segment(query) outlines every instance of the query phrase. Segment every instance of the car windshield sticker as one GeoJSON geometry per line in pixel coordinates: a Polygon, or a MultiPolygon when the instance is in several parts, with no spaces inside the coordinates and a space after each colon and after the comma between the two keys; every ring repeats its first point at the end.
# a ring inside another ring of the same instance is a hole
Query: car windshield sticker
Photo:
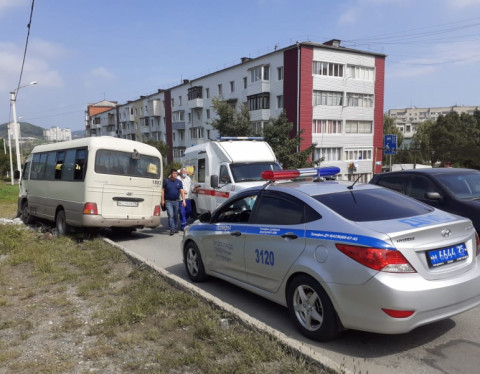
{"type": "Polygon", "coordinates": [[[398,220],[398,222],[404,223],[410,226],[415,228],[431,224],[438,223],[446,222],[454,220],[454,218],[449,216],[441,215],[430,214],[428,215],[419,216],[408,218],[398,220]]]}

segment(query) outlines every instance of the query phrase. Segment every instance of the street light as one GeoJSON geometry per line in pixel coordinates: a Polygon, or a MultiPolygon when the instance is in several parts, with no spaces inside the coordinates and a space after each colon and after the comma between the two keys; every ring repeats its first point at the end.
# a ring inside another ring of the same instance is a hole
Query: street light
{"type": "MultiPolygon", "coordinates": [[[[22,174],[20,157],[19,140],[19,130],[20,130],[19,126],[17,122],[16,111],[16,98],[20,89],[26,87],[30,85],[34,85],[38,83],[37,81],[33,81],[26,85],[18,87],[15,91],[10,92],[11,96],[11,101],[13,117],[14,123],[13,122],[14,127],[13,132],[14,130],[15,143],[16,151],[17,167],[19,171],[19,177],[21,180],[22,174]]],[[[13,182],[13,174],[11,178],[13,182]]]]}

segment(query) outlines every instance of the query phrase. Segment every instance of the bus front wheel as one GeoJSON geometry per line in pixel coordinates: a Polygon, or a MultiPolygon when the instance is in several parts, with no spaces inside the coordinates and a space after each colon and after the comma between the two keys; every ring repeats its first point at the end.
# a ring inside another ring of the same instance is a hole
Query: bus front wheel
{"type": "Polygon", "coordinates": [[[66,235],[68,230],[68,226],[66,222],[66,216],[64,210],[59,210],[57,213],[55,221],[56,225],[56,229],[59,236],[61,236],[66,235]]]}
{"type": "Polygon", "coordinates": [[[21,214],[21,220],[22,220],[24,224],[30,224],[34,222],[33,218],[30,214],[30,210],[29,206],[28,201],[24,201],[22,205],[21,214]]]}

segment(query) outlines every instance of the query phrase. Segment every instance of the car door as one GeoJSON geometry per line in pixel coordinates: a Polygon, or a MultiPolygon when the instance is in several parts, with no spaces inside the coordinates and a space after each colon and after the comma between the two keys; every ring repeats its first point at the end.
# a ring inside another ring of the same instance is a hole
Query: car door
{"type": "Polygon", "coordinates": [[[245,267],[248,283],[270,292],[276,292],[289,269],[304,250],[306,245],[305,232],[305,203],[289,195],[275,191],[264,190],[256,202],[250,222],[249,229],[246,233],[245,246],[245,267]]]}
{"type": "Polygon", "coordinates": [[[208,268],[219,275],[230,277],[242,281],[246,281],[245,266],[245,258],[244,254],[245,234],[249,229],[249,222],[251,211],[257,196],[255,192],[251,194],[243,194],[221,207],[214,213],[211,224],[212,226],[210,232],[202,238],[205,256],[204,260],[208,268]]]}

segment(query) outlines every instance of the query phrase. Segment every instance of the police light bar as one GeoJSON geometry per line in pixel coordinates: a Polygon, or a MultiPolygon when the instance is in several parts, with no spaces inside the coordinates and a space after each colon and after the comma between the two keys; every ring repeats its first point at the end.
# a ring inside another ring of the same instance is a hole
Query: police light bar
{"type": "Polygon", "coordinates": [[[219,137],[216,139],[220,141],[227,140],[257,140],[262,141],[265,139],[262,137],[219,137]]]}
{"type": "Polygon", "coordinates": [[[330,177],[335,175],[340,172],[340,168],[336,167],[324,167],[320,168],[306,168],[302,169],[282,170],[274,170],[276,171],[269,170],[263,171],[261,174],[262,179],[271,181],[275,180],[279,180],[292,179],[303,177],[330,177]]]}

